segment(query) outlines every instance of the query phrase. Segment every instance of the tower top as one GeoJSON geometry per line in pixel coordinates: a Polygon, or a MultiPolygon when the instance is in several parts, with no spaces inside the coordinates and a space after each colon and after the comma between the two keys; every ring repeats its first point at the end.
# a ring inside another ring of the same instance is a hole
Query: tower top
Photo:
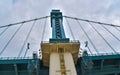
{"type": "Polygon", "coordinates": [[[63,19],[62,12],[59,11],[61,10],[52,10],[50,14],[51,16],[51,20],[52,34],[52,39],[51,37],[50,42],[57,42],[55,43],[64,42],[69,42],[69,38],[66,38],[66,37],[63,25],[63,19]]]}

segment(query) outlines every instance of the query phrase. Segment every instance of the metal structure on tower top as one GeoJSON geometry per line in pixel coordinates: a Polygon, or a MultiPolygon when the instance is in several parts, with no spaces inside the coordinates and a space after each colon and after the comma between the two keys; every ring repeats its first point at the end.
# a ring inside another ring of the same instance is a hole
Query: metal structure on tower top
{"type": "Polygon", "coordinates": [[[52,39],[50,39],[50,42],[69,42],[69,38],[66,38],[66,36],[64,30],[62,20],[63,22],[62,12],[61,14],[60,10],[52,10],[51,15],[51,20],[52,34],[52,39]]]}

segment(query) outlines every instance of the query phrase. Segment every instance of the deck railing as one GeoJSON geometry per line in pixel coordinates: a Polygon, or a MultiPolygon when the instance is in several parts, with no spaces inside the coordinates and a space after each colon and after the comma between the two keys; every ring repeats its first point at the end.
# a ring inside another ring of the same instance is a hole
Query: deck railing
{"type": "Polygon", "coordinates": [[[10,60],[23,59],[33,59],[33,57],[0,57],[0,60],[10,60]]]}

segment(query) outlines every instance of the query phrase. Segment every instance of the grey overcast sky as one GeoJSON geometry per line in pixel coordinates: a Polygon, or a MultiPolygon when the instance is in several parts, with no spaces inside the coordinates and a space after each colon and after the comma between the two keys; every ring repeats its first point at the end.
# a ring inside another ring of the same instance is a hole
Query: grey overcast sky
{"type": "MultiPolygon", "coordinates": [[[[63,13],[63,15],[71,16],[90,20],[103,22],[107,23],[120,25],[120,0],[0,0],[0,24],[1,26],[4,25],[30,19],[36,18],[44,16],[49,15],[51,10],[54,9],[60,9],[63,13]]],[[[27,34],[32,24],[32,22],[25,24],[24,26],[17,34],[15,37],[7,47],[1,56],[2,57],[6,57],[10,56],[13,57],[17,56],[21,48],[27,34]]],[[[33,51],[38,51],[38,50],[40,47],[40,43],[42,35],[42,31],[44,23],[44,20],[43,20],[35,22],[36,27],[34,27],[29,39],[26,41],[30,43],[30,49],[27,54],[27,56],[31,56],[33,51]]],[[[83,22],[81,22],[85,29],[96,46],[100,53],[111,53],[113,52],[98,35],[87,23],[83,22]]],[[[76,21],[70,20],[69,19],[70,24],[73,29],[72,30],[74,34],[76,40],[79,40],[81,43],[81,48],[86,49],[88,49],[84,47],[84,42],[88,40],[85,35],[81,30],[77,24],[76,21]]],[[[107,40],[117,52],[120,52],[120,46],[119,48],[120,42],[120,41],[118,41],[106,31],[105,30],[105,29],[100,26],[95,24],[95,25],[97,29],[107,40]]],[[[18,26],[12,26],[14,27],[10,27],[1,37],[0,35],[0,51],[2,51],[2,50],[8,41],[14,33],[18,26]]],[[[46,41],[48,41],[51,36],[51,32],[49,19],[48,18],[47,25],[47,26],[45,30],[44,39],[46,41]]],[[[73,39],[71,36],[70,30],[68,28],[65,21],[64,20],[64,24],[66,35],[66,36],[71,38],[72,41],[73,39]]],[[[120,34],[119,31],[118,31],[112,27],[107,27],[109,30],[119,38],[120,38],[120,34]]],[[[90,43],[91,52],[96,53],[90,43]]],[[[24,55],[26,47],[26,44],[22,53],[22,57],[24,55]]],[[[0,29],[0,33],[1,32],[5,29],[0,29]]]]}

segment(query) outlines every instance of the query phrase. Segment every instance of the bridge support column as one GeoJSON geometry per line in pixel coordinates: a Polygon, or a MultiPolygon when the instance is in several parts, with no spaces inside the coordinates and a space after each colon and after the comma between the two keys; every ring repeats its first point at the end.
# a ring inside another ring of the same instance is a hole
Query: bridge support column
{"type": "Polygon", "coordinates": [[[14,64],[15,74],[16,75],[18,75],[17,64],[14,64]]]}
{"type": "Polygon", "coordinates": [[[62,53],[62,57],[61,54],[57,53],[51,53],[50,58],[50,68],[49,75],[77,75],[77,73],[75,67],[74,61],[71,53],[62,53]]]}
{"type": "Polygon", "coordinates": [[[59,54],[57,53],[51,53],[50,58],[50,64],[49,75],[61,75],[59,74],[61,73],[56,71],[60,70],[60,63],[59,54]]]}
{"type": "Polygon", "coordinates": [[[67,75],[77,75],[77,73],[75,67],[74,61],[71,53],[64,53],[65,66],[66,68],[67,75]]]}
{"type": "Polygon", "coordinates": [[[104,60],[102,60],[100,65],[102,66],[100,68],[102,71],[103,67],[104,60]]]}

